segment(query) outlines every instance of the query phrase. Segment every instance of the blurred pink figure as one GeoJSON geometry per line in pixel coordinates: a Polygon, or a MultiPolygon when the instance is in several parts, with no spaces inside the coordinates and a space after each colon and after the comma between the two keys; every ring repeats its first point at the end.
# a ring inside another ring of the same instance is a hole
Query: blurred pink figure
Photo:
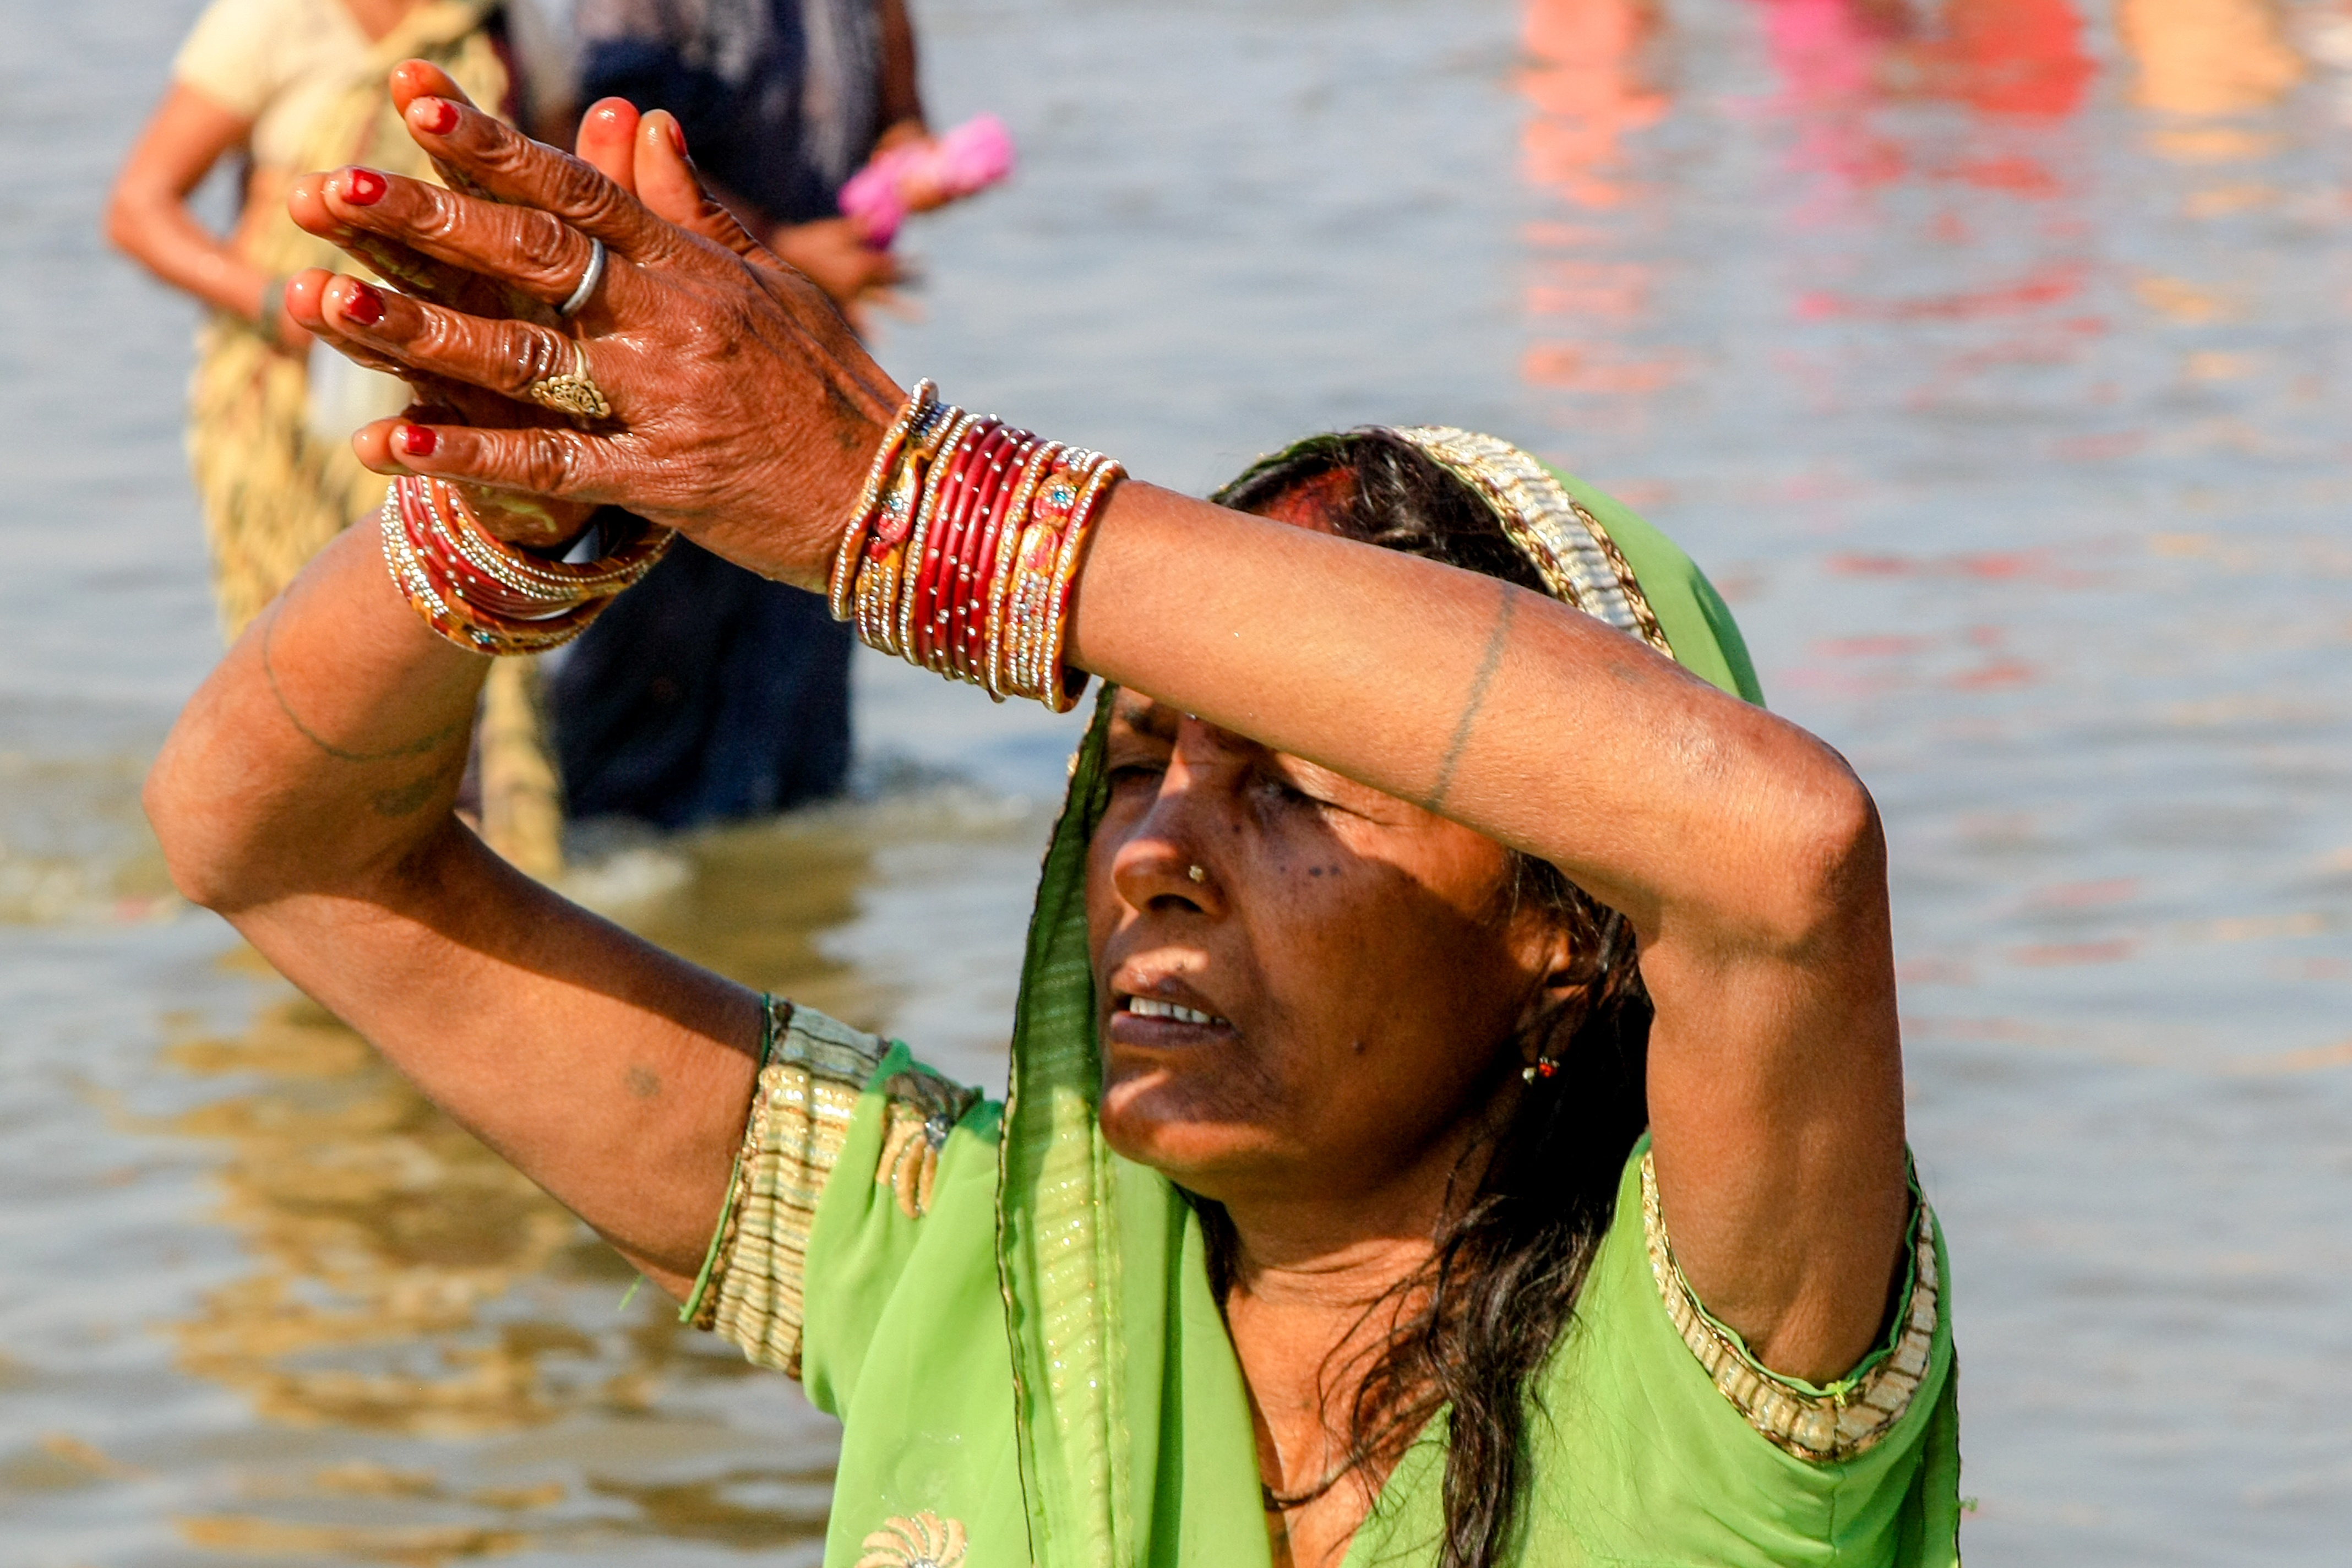
{"type": "Polygon", "coordinates": [[[870,244],[887,247],[906,216],[972,194],[1006,177],[1014,164],[1014,150],[1009,132],[997,116],[982,113],[937,139],[907,144],[878,155],[844,184],[839,198],[841,212],[861,223],[870,244]]]}

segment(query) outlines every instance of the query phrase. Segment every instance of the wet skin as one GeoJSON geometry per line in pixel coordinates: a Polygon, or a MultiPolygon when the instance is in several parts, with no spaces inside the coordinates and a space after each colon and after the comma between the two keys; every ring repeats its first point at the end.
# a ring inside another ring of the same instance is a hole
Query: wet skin
{"type": "Polygon", "coordinates": [[[1139,696],[1120,693],[1108,738],[1109,802],[1089,849],[1087,906],[1106,1068],[1101,1120],[1113,1148],[1232,1206],[1391,1195],[1401,1209],[1432,1218],[1444,1181],[1498,1096],[1517,1090],[1519,1061],[1504,1043],[1569,956],[1535,916],[1506,914],[1507,855],[1492,838],[1139,696]],[[1211,1015],[1209,1023],[1136,1012],[1138,997],[1211,1015]]]}

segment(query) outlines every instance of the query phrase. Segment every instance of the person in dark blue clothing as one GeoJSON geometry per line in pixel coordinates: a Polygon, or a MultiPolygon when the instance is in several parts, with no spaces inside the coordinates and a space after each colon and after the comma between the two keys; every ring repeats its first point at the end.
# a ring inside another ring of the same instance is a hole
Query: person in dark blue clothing
{"type": "MultiPolygon", "coordinates": [[[[548,705],[570,816],[626,816],[671,828],[772,814],[842,791],[851,752],[848,675],[853,637],[815,595],[758,577],[680,539],[661,564],[570,648],[549,679],[548,705]]],[[[861,307],[900,279],[896,261],[838,211],[840,187],[877,153],[924,134],[911,28],[902,0],[581,0],[574,14],[583,103],[612,95],[677,116],[706,181],[773,250],[811,276],[856,322],[861,307]]]]}

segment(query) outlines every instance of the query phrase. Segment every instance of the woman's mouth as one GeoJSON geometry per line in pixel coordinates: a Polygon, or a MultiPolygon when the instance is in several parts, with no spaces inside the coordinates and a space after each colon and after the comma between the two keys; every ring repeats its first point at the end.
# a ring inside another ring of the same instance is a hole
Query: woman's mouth
{"type": "Polygon", "coordinates": [[[1207,1012],[1178,1004],[1143,996],[1130,995],[1124,998],[1121,1010],[1136,1016],[1171,1019],[1185,1024],[1230,1027],[1228,1021],[1207,1012]]]}

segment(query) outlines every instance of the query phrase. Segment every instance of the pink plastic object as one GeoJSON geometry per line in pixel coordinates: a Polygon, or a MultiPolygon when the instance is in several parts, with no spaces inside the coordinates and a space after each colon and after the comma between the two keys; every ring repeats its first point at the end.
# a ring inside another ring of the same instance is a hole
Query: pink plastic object
{"type": "Polygon", "coordinates": [[[1010,174],[1015,162],[1013,140],[1000,118],[982,113],[929,142],[902,147],[876,158],[849,180],[840,192],[839,205],[844,214],[859,221],[873,245],[887,247],[908,214],[975,193],[1010,174]]]}

